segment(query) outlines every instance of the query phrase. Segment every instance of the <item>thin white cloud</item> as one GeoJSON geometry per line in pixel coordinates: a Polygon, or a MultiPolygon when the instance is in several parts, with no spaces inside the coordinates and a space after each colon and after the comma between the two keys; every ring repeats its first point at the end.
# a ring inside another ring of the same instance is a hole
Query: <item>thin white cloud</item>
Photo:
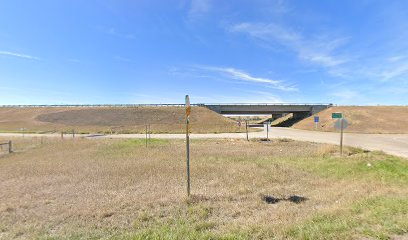
{"type": "Polygon", "coordinates": [[[0,55],[9,56],[20,58],[34,60],[40,60],[40,58],[33,56],[25,54],[12,52],[6,51],[0,51],[0,55]]]}
{"type": "MultiPolygon", "coordinates": [[[[360,52],[359,56],[350,57],[341,53],[350,39],[346,37],[333,37],[329,34],[325,34],[308,38],[299,32],[285,26],[272,23],[267,24],[263,23],[241,23],[236,25],[231,26],[229,30],[231,32],[246,34],[256,41],[273,48],[275,46],[283,46],[296,54],[298,58],[305,61],[325,68],[328,74],[332,76],[344,79],[366,79],[380,82],[399,81],[408,77],[408,65],[407,56],[403,54],[399,54],[391,55],[391,57],[385,58],[383,56],[375,58],[372,57],[364,59],[364,53],[360,52]],[[360,61],[353,61],[358,58],[360,61]]],[[[350,96],[350,93],[345,95],[350,96]]]]}
{"type": "Polygon", "coordinates": [[[188,16],[189,20],[195,20],[195,19],[200,17],[207,13],[211,9],[212,3],[211,5],[211,0],[191,0],[190,9],[189,7],[188,16]]]}
{"type": "Polygon", "coordinates": [[[281,83],[281,81],[269,79],[267,78],[256,77],[252,76],[245,72],[244,71],[232,68],[209,67],[208,67],[205,68],[212,71],[215,71],[228,74],[231,78],[238,80],[248,81],[250,82],[265,83],[275,85],[277,85],[281,83]]]}
{"type": "Polygon", "coordinates": [[[390,62],[397,62],[403,59],[406,59],[406,56],[392,56],[394,57],[389,57],[387,60],[390,62]]]}
{"type": "Polygon", "coordinates": [[[387,82],[391,82],[395,84],[399,84],[407,82],[408,76],[408,60],[403,56],[399,56],[388,58],[380,56],[381,57],[371,58],[354,65],[349,65],[349,72],[352,72],[356,79],[365,79],[382,83],[387,82]]]}
{"type": "Polygon", "coordinates": [[[84,62],[78,59],[71,58],[66,60],[69,62],[81,64],[84,62]]]}
{"type": "Polygon", "coordinates": [[[275,95],[268,92],[262,91],[246,91],[253,97],[249,97],[249,102],[258,102],[276,103],[284,103],[284,102],[280,97],[275,95]]]}
{"type": "Polygon", "coordinates": [[[279,80],[269,79],[271,78],[257,77],[253,76],[245,72],[245,71],[233,68],[208,67],[203,67],[203,69],[205,69],[216,72],[220,73],[232,79],[240,81],[258,83],[266,84],[272,87],[273,88],[284,91],[297,91],[298,89],[294,86],[287,85],[283,82],[279,80]]]}
{"type": "Polygon", "coordinates": [[[102,32],[109,35],[115,36],[120,38],[131,39],[136,39],[136,36],[134,34],[130,33],[125,33],[117,30],[116,28],[112,27],[106,27],[98,26],[97,29],[102,32]]]}
{"type": "Polygon", "coordinates": [[[354,104],[357,102],[359,102],[360,103],[365,101],[366,99],[358,92],[354,90],[345,89],[341,89],[343,90],[336,91],[330,94],[332,96],[336,97],[336,101],[341,104],[354,104]]]}
{"type": "Polygon", "coordinates": [[[171,67],[169,70],[170,74],[175,75],[186,75],[194,77],[214,79],[224,78],[232,80],[236,82],[244,82],[249,83],[262,84],[267,87],[284,91],[298,91],[297,87],[292,84],[288,84],[281,80],[277,80],[264,77],[260,77],[254,76],[242,70],[234,68],[228,67],[201,66],[200,66],[191,66],[187,68],[181,68],[171,67]]]}
{"type": "Polygon", "coordinates": [[[125,62],[133,62],[133,60],[129,58],[119,56],[115,56],[113,59],[118,61],[125,62]]]}
{"type": "Polygon", "coordinates": [[[245,91],[236,90],[235,95],[221,94],[212,94],[204,96],[194,94],[190,94],[193,100],[198,103],[231,103],[284,103],[284,101],[279,97],[273,94],[267,92],[261,91],[249,91],[243,90],[245,91]]]}
{"type": "Polygon", "coordinates": [[[309,39],[298,32],[286,27],[273,23],[268,24],[262,23],[241,23],[231,27],[229,30],[232,32],[244,33],[255,39],[271,44],[277,44],[285,47],[296,53],[300,59],[329,68],[339,66],[351,60],[346,57],[342,56],[335,53],[338,49],[348,41],[348,39],[343,37],[334,37],[322,35],[323,36],[314,37],[309,39]]]}
{"type": "Polygon", "coordinates": [[[381,73],[380,74],[380,80],[383,81],[388,81],[395,78],[402,76],[404,76],[408,74],[408,62],[402,62],[402,63],[395,66],[386,70],[381,73]]]}

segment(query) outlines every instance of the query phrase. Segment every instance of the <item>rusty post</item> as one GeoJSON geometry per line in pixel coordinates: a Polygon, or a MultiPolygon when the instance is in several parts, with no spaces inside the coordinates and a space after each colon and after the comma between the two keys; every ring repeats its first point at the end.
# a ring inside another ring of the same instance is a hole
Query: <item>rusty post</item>
{"type": "Polygon", "coordinates": [[[9,149],[9,153],[12,153],[12,143],[11,139],[8,143],[9,149]]]}

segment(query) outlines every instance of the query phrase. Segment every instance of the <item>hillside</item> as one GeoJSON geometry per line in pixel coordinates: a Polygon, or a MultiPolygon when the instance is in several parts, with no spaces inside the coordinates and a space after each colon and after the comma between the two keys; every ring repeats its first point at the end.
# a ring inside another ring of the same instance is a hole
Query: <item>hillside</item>
{"type": "MultiPolygon", "coordinates": [[[[145,126],[150,125],[152,133],[180,133],[184,132],[185,107],[80,107],[51,107],[47,108],[0,108],[0,132],[18,132],[22,128],[27,128],[26,132],[69,131],[75,130],[76,132],[95,133],[140,133],[145,131],[145,126]]],[[[191,131],[194,133],[219,132],[236,132],[241,130],[235,122],[203,107],[193,107],[191,115],[191,131]]]]}
{"type": "MultiPolygon", "coordinates": [[[[320,122],[318,126],[318,130],[323,131],[336,131],[334,124],[335,120],[330,119],[333,112],[342,112],[347,120],[349,121],[350,125],[344,132],[365,133],[408,133],[408,106],[337,106],[325,110],[315,115],[320,116],[320,122]]],[[[314,117],[312,116],[293,125],[293,128],[309,130],[315,130],[314,117]]]]}

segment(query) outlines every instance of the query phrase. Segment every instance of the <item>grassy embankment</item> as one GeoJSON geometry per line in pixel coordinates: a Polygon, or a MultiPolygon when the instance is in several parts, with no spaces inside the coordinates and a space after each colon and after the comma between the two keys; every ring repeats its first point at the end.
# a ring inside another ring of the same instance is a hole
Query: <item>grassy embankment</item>
{"type": "Polygon", "coordinates": [[[20,238],[59,239],[94,239],[99,237],[118,239],[281,239],[355,239],[376,238],[383,239],[408,233],[408,161],[379,152],[367,152],[357,149],[347,148],[345,157],[339,157],[335,146],[285,140],[278,140],[272,143],[250,142],[239,140],[197,140],[192,142],[192,199],[185,198],[185,144],[181,141],[154,139],[147,149],[144,140],[47,140],[41,145],[38,139],[15,139],[16,154],[0,156],[0,239],[20,238]],[[265,195],[283,199],[293,195],[304,197],[308,199],[298,204],[283,200],[275,204],[268,204],[262,200],[265,195]]]}
{"type": "MultiPolygon", "coordinates": [[[[152,133],[183,133],[185,130],[185,107],[95,107],[35,108],[0,108],[0,132],[20,132],[23,127],[27,133],[58,132],[63,131],[69,133],[73,130],[78,133],[145,133],[146,125],[150,125],[150,129],[152,133]]],[[[245,126],[239,127],[235,121],[224,117],[204,107],[193,107],[191,115],[191,132],[196,133],[242,132],[245,131],[245,126]]]]}
{"type": "MultiPolygon", "coordinates": [[[[327,109],[315,115],[320,116],[320,122],[318,126],[318,131],[337,131],[334,127],[335,120],[330,117],[333,112],[342,112],[350,124],[350,125],[344,132],[365,133],[408,133],[408,126],[407,122],[408,116],[408,106],[339,106],[327,109]]],[[[297,123],[293,127],[295,128],[309,130],[315,130],[314,115],[297,123]]]]}

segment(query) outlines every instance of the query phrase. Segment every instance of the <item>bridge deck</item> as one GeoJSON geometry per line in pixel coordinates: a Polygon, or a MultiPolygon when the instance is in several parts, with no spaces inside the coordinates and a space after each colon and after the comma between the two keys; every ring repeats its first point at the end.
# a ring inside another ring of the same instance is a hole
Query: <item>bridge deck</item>
{"type": "MultiPolygon", "coordinates": [[[[221,114],[271,114],[292,113],[313,114],[317,112],[321,111],[332,106],[332,104],[310,103],[311,104],[288,103],[222,103],[218,104],[214,103],[210,104],[206,103],[199,103],[191,105],[195,106],[200,106],[209,108],[209,109],[221,114]]],[[[185,104],[94,104],[86,104],[82,105],[1,105],[0,107],[7,108],[30,108],[63,107],[85,107],[83,108],[92,107],[145,107],[172,106],[183,107],[185,104]]]]}
{"type": "Polygon", "coordinates": [[[332,104],[205,104],[204,106],[218,113],[223,114],[272,114],[293,113],[297,113],[305,115],[309,115],[314,114],[332,106],[332,104]]]}

